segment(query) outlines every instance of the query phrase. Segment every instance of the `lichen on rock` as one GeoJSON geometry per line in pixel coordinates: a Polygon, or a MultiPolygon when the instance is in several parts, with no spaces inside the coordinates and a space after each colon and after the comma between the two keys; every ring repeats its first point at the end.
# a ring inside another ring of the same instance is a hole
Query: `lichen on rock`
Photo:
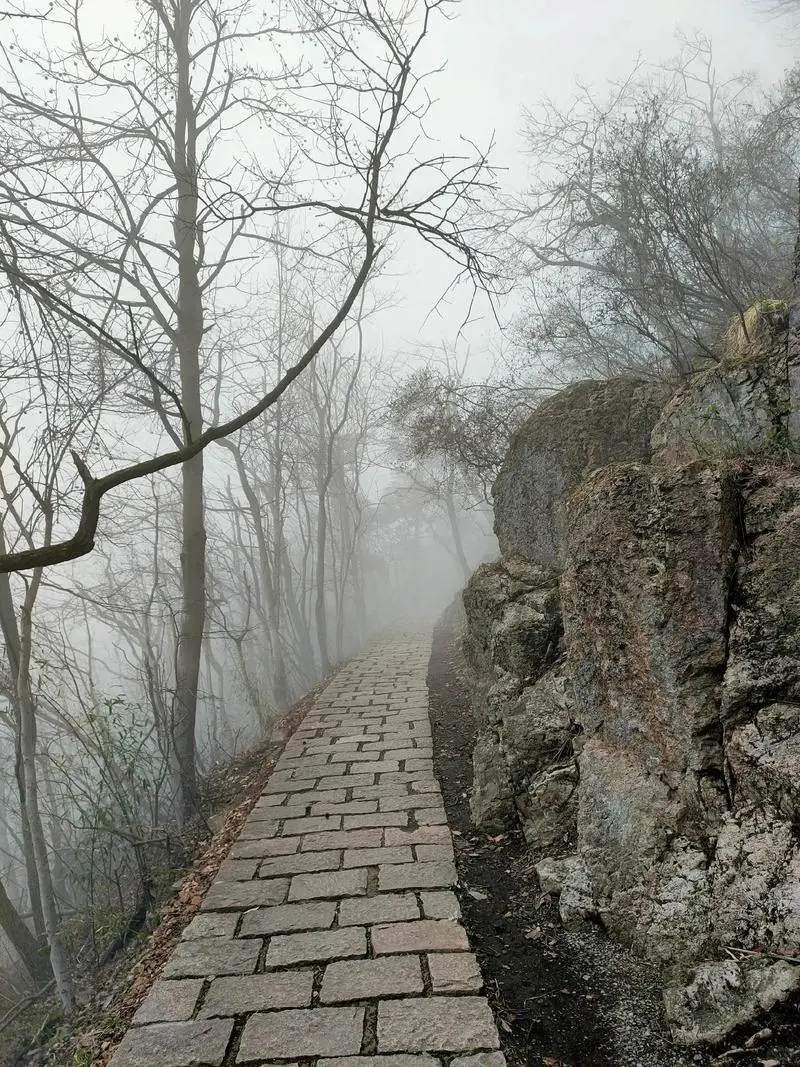
{"type": "Polygon", "coordinates": [[[798,451],[796,420],[800,366],[800,359],[789,344],[788,319],[785,306],[775,301],[764,301],[733,321],[721,343],[720,361],[711,368],[689,378],[681,384],[664,409],[652,432],[651,443],[654,463],[680,464],[699,459],[713,461],[728,457],[758,455],[764,458],[798,451]]]}

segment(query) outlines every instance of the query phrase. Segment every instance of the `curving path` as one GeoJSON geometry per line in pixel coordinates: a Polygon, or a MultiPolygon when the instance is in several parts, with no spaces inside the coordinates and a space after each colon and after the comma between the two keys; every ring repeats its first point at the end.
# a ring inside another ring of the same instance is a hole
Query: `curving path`
{"type": "Polygon", "coordinates": [[[314,1063],[325,1067],[505,1067],[492,1014],[481,992],[482,978],[459,918],[452,844],[433,764],[425,680],[429,651],[428,635],[405,635],[381,644],[337,673],[294,734],[203,903],[113,1057],[111,1067],[185,1067],[314,1063]]]}

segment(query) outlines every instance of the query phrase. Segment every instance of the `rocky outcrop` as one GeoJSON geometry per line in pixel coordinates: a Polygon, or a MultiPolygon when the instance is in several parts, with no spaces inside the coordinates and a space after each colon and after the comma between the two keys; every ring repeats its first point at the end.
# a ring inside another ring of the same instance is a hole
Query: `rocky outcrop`
{"type": "Polygon", "coordinates": [[[686,987],[668,989],[665,994],[665,1005],[668,1017],[674,1023],[674,1035],[679,1044],[712,1043],[720,1041],[730,1030],[747,1022],[762,1012],[767,1011],[797,991],[800,978],[800,968],[786,962],[771,963],[760,961],[745,969],[732,960],[701,964],[686,987]]]}
{"type": "Polygon", "coordinates": [[[567,495],[592,470],[613,462],[648,461],[651,453],[650,435],[670,391],[660,384],[632,379],[619,379],[603,382],[587,381],[574,384],[541,404],[514,437],[493,489],[495,528],[503,558],[520,557],[547,569],[560,570],[564,562],[564,509],[567,495]]]}
{"type": "Polygon", "coordinates": [[[741,346],[736,359],[687,381],[669,401],[642,382],[580,383],[541,406],[515,440],[495,491],[496,529],[504,557],[477,571],[463,597],[468,617],[465,643],[480,730],[475,755],[474,819],[489,828],[516,818],[541,857],[537,866],[542,889],[558,896],[562,919],[569,927],[595,923],[663,969],[667,1013],[678,1041],[714,1040],[799,987],[800,881],[800,477],[791,452],[800,403],[785,335],[754,333],[760,348],[741,346]]]}
{"type": "Polygon", "coordinates": [[[799,854],[793,819],[800,796],[800,764],[796,763],[798,661],[789,658],[790,633],[800,634],[800,586],[786,560],[800,550],[800,499],[795,472],[760,470],[737,478],[719,467],[694,464],[681,468],[615,467],[592,474],[570,500],[569,563],[562,580],[562,606],[577,718],[588,736],[578,760],[581,783],[577,847],[607,930],[678,975],[703,956],[730,945],[746,950],[785,953],[800,932],[796,874],[799,854]],[[772,501],[771,519],[761,534],[748,527],[752,509],[763,516],[765,497],[772,501]]]}
{"type": "Polygon", "coordinates": [[[725,457],[774,453],[791,447],[791,441],[800,435],[800,349],[787,345],[788,314],[782,305],[776,305],[762,313],[757,305],[746,318],[747,334],[741,323],[734,323],[723,342],[722,359],[717,365],[684,381],[666,405],[652,435],[653,458],[658,463],[679,464],[698,459],[713,461],[725,457]]]}
{"type": "Polygon", "coordinates": [[[524,678],[538,675],[556,656],[562,633],[557,576],[525,560],[511,558],[500,562],[482,565],[475,571],[463,593],[463,600],[469,624],[464,650],[470,665],[480,674],[487,676],[495,669],[524,678]]]}
{"type": "Polygon", "coordinates": [[[463,646],[470,672],[479,732],[474,754],[475,782],[471,805],[474,821],[487,828],[501,829],[516,811],[529,834],[534,824],[550,841],[568,831],[574,819],[575,802],[563,776],[553,775],[554,770],[574,774],[571,744],[570,694],[557,664],[563,660],[561,614],[556,576],[537,566],[515,559],[478,568],[463,594],[469,624],[463,646]],[[560,803],[551,803],[557,793],[560,803]]]}
{"type": "Polygon", "coordinates": [[[477,568],[463,594],[469,624],[463,647],[470,670],[479,735],[474,754],[475,785],[471,803],[474,820],[488,829],[498,829],[515,815],[531,843],[547,845],[573,836],[577,811],[577,773],[572,742],[576,727],[572,710],[572,690],[564,671],[563,631],[558,580],[564,557],[567,494],[591,471],[615,460],[648,459],[650,434],[666,398],[663,384],[626,379],[613,382],[580,382],[542,404],[515,437],[494,489],[495,527],[503,555],[500,561],[477,568]]]}

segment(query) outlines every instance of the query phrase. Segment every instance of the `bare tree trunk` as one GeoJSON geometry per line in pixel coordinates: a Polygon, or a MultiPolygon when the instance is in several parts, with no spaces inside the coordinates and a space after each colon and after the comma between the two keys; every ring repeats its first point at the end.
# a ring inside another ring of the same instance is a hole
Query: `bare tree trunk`
{"type": "Polygon", "coordinates": [[[36,766],[36,713],[32,693],[30,671],[32,647],[32,610],[41,580],[41,568],[30,579],[21,613],[19,669],[16,690],[20,720],[20,729],[27,812],[40,887],[44,920],[50,953],[50,962],[61,1002],[66,1012],[70,1012],[74,1006],[74,996],[67,958],[61,938],[61,925],[56,904],[45,836],[38,803],[38,784],[36,766]]]}
{"type": "Polygon", "coordinates": [[[368,627],[367,610],[363,576],[363,564],[359,545],[353,560],[353,591],[356,613],[359,629],[359,645],[363,644],[366,639],[368,627]]]}
{"type": "MultiPolygon", "coordinates": [[[[27,809],[25,783],[23,767],[19,713],[15,703],[15,774],[20,802],[20,821],[24,861],[35,934],[43,944],[46,935],[39,882],[27,809]]],[[[0,626],[2,630],[11,676],[15,681],[19,674],[20,636],[11,593],[9,575],[3,573],[0,577],[0,626]]],[[[5,553],[6,548],[4,536],[0,528],[0,549],[5,553]]]]}
{"type": "MultiPolygon", "coordinates": [[[[177,71],[175,129],[175,167],[178,189],[176,214],[173,229],[178,258],[177,340],[180,374],[181,400],[187,423],[183,434],[187,440],[197,440],[203,428],[199,354],[204,330],[202,296],[198,273],[197,247],[198,195],[196,147],[197,131],[190,81],[191,60],[189,33],[192,14],[191,0],[179,0],[174,25],[174,43],[177,71]]],[[[173,746],[178,777],[178,818],[185,827],[197,816],[199,799],[197,785],[195,732],[199,680],[206,608],[206,539],[203,485],[204,461],[202,452],[182,465],[181,563],[182,607],[176,659],[176,683],[172,722],[173,746]]]]}
{"type": "Polygon", "coordinates": [[[326,576],[326,564],[325,557],[327,537],[327,511],[324,490],[319,493],[318,502],[317,541],[316,549],[317,553],[317,563],[315,605],[314,612],[321,669],[323,676],[328,674],[331,668],[328,634],[325,590],[326,576]]]}
{"type": "Polygon", "coordinates": [[[465,553],[453,496],[453,488],[452,479],[450,479],[445,489],[445,504],[453,540],[453,548],[465,581],[469,579],[472,572],[465,553]]]}
{"type": "Polygon", "coordinates": [[[41,753],[38,757],[49,808],[48,823],[52,877],[54,894],[56,901],[62,908],[66,905],[71,905],[70,894],[68,888],[68,872],[63,860],[65,842],[61,821],[58,814],[58,808],[51,778],[42,770],[42,766],[48,758],[46,753],[41,753]]]}
{"type": "Polygon", "coordinates": [[[325,600],[327,527],[327,493],[331,478],[332,463],[329,453],[332,440],[326,441],[325,400],[319,401],[317,395],[318,380],[315,367],[313,378],[315,405],[317,409],[318,421],[317,492],[316,555],[315,598],[314,612],[317,638],[320,655],[321,670],[324,677],[330,672],[331,664],[329,651],[326,604],[325,600]]]}
{"type": "Polygon", "coordinates": [[[306,681],[311,684],[316,671],[316,666],[312,638],[306,619],[296,596],[291,561],[285,538],[281,535],[278,547],[282,580],[284,603],[300,647],[301,667],[306,681]]]}
{"type": "Polygon", "coordinates": [[[44,987],[53,977],[46,953],[17,911],[7,894],[4,884],[0,878],[0,927],[17,953],[29,975],[38,989],[44,987]]]}
{"type": "MultiPolygon", "coordinates": [[[[228,440],[221,442],[233,456],[239,478],[250,512],[258,549],[261,586],[263,598],[266,602],[268,637],[270,647],[273,697],[276,709],[282,711],[290,706],[289,689],[284,656],[280,638],[280,601],[279,578],[276,574],[265,529],[259,500],[248,474],[240,448],[228,440]]],[[[272,486],[272,491],[277,494],[279,487],[272,486]]]]}

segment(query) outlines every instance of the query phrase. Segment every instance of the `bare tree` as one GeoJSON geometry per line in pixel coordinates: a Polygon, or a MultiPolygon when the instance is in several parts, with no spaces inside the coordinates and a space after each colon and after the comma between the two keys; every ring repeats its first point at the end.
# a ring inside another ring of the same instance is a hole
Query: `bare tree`
{"type": "Polygon", "coordinates": [[[42,945],[31,932],[7,893],[2,879],[0,879],[0,929],[4,933],[19,956],[32,981],[39,987],[44,988],[52,979],[52,972],[48,964],[47,957],[42,951],[42,945]]]}
{"type": "MultiPolygon", "coordinates": [[[[62,335],[36,333],[36,319],[29,319],[20,305],[21,339],[6,351],[5,377],[8,388],[0,406],[0,500],[4,506],[0,520],[0,553],[21,545],[31,547],[38,536],[46,546],[51,543],[74,478],[74,471],[65,472],[70,449],[77,446],[91,447],[102,407],[103,389],[70,362],[60,365],[53,357],[53,342],[63,341],[62,335]],[[70,396],[70,419],[62,420],[58,414],[59,399],[70,396]],[[23,366],[30,370],[30,377],[20,373],[23,366]]],[[[72,1008],[73,992],[69,966],[62,938],[61,922],[41,802],[37,755],[37,703],[34,684],[35,611],[45,572],[40,565],[13,586],[10,574],[0,572],[0,630],[3,634],[9,679],[6,695],[12,710],[16,742],[16,764],[24,855],[36,930],[40,921],[46,935],[52,970],[64,1008],[72,1008]]]]}
{"type": "Polygon", "coordinates": [[[468,374],[469,351],[462,356],[443,346],[439,351],[425,351],[423,365],[397,381],[388,401],[387,416],[404,461],[422,463],[438,458],[457,471],[460,478],[470,483],[473,492],[489,504],[491,487],[505,456],[510,437],[541,396],[545,390],[532,379],[526,381],[497,361],[477,379],[468,374]]]}
{"type": "Polygon", "coordinates": [[[0,573],[56,564],[92,551],[104,495],[125,484],[181,464],[182,590],[171,741],[181,772],[181,818],[190,820],[197,806],[194,737],[199,673],[206,612],[203,453],[209,444],[235,434],[269,409],[346,323],[381,257],[391,230],[407,229],[440,249],[481,284],[485,279],[468,216],[488,177],[486,156],[412,158],[407,151],[429,104],[413,67],[436,14],[447,14],[451,0],[404,0],[392,5],[350,0],[325,11],[310,0],[294,0],[280,23],[252,22],[247,7],[225,10],[214,0],[148,1],[139,41],[128,47],[121,38],[91,43],[78,6],[58,8],[61,25],[70,26],[74,41],[67,51],[13,45],[11,58],[34,64],[56,90],[44,98],[12,78],[1,89],[11,164],[0,184],[0,268],[11,290],[35,305],[42,317],[85,335],[98,349],[108,379],[152,421],[136,452],[153,453],[96,476],[77,452],[73,456],[83,488],[78,528],[72,536],[1,556],[0,573]],[[305,261],[337,261],[340,294],[315,316],[319,324],[293,363],[277,371],[273,386],[260,385],[275,353],[257,352],[253,374],[236,396],[223,388],[220,418],[209,421],[215,379],[208,358],[211,334],[220,327],[215,303],[236,281],[243,261],[253,262],[259,242],[273,238],[259,226],[286,215],[321,221],[325,231],[301,238],[305,261]],[[239,46],[258,57],[282,40],[301,42],[306,35],[323,51],[325,75],[309,66],[306,52],[268,72],[235,59],[239,46]],[[238,163],[217,156],[231,129],[243,130],[247,123],[270,124],[271,167],[251,155],[238,163]],[[159,435],[173,446],[162,450],[159,435]]]}
{"type": "Polygon", "coordinates": [[[521,262],[529,279],[530,296],[519,326],[522,343],[530,351],[584,373],[608,374],[621,370],[685,372],[701,357],[714,358],[713,342],[722,324],[760,298],[787,296],[786,264],[794,234],[794,175],[798,130],[797,100],[778,103],[759,90],[751,78],[718,79],[709,42],[702,38],[685,43],[678,60],[649,72],[638,69],[604,101],[585,90],[567,111],[548,104],[528,114],[525,138],[538,167],[533,186],[521,209],[521,262]]]}

